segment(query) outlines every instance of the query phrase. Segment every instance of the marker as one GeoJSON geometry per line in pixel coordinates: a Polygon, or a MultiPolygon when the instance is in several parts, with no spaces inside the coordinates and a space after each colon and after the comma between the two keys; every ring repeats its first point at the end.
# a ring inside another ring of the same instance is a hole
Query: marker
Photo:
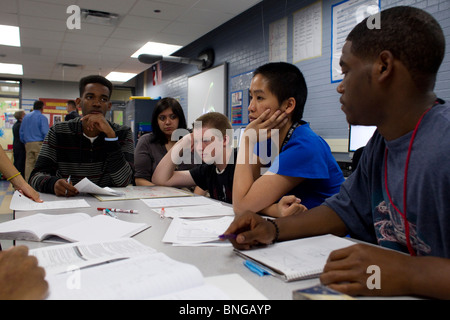
{"type": "Polygon", "coordinates": [[[139,210],[128,210],[113,208],[97,208],[98,211],[108,210],[112,212],[127,213],[133,214],[136,213],[137,215],[138,211],[139,210]]]}
{"type": "Polygon", "coordinates": [[[220,235],[218,238],[221,240],[236,240],[237,236],[236,234],[231,234],[227,235],[223,234],[224,235],[220,235]]]}
{"type": "Polygon", "coordinates": [[[116,215],[108,209],[103,210],[111,217],[116,219],[118,218],[117,215],[116,215]]]}
{"type": "Polygon", "coordinates": [[[266,275],[270,275],[271,273],[267,271],[264,267],[254,261],[246,260],[244,263],[245,266],[251,271],[261,277],[265,276],[266,275]]]}
{"type": "Polygon", "coordinates": [[[162,208],[160,212],[160,217],[161,219],[165,219],[165,208],[162,208]]]}

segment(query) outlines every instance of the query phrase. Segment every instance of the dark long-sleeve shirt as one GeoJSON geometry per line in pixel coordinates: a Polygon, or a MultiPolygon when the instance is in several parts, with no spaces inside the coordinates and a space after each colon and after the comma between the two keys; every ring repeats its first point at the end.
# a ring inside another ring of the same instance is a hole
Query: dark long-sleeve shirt
{"type": "Polygon", "coordinates": [[[51,128],[45,139],[39,156],[29,181],[31,186],[39,192],[54,194],[54,186],[57,180],[66,179],[70,176],[74,185],[86,177],[94,183],[101,187],[125,187],[134,181],[134,143],[132,137],[131,128],[110,123],[118,138],[118,141],[105,141],[106,135],[102,132],[92,143],[83,133],[81,117],[67,122],[58,123],[51,128]]]}

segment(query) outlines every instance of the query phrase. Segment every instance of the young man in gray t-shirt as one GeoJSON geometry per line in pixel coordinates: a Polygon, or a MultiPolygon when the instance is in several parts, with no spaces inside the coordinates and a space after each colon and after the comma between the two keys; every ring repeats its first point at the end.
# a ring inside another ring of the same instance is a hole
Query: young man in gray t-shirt
{"type": "MultiPolygon", "coordinates": [[[[446,299],[450,299],[450,198],[448,194],[450,186],[450,106],[437,98],[433,91],[437,74],[445,53],[445,38],[441,28],[435,19],[423,10],[410,7],[396,7],[382,11],[379,17],[381,29],[368,28],[368,19],[364,20],[351,31],[344,46],[340,62],[344,78],[337,88],[343,110],[350,124],[377,126],[377,131],[365,150],[356,173],[342,185],[340,193],[328,200],[323,205],[306,212],[269,222],[251,213],[238,217],[224,234],[237,234],[234,246],[245,249],[260,243],[269,244],[278,240],[287,240],[329,233],[344,236],[349,233],[354,237],[380,246],[360,244],[332,252],[329,257],[320,280],[331,288],[352,295],[415,295],[446,299]],[[368,285],[374,266],[378,267],[381,287],[375,289],[368,285]]],[[[281,201],[280,210],[290,210],[295,205],[281,201]]]]}

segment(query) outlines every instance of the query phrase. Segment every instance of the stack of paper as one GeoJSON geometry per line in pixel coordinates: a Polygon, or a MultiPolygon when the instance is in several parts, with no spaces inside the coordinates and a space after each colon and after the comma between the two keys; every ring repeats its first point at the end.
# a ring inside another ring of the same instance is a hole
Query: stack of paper
{"type": "Polygon", "coordinates": [[[228,241],[224,242],[219,240],[219,236],[225,232],[233,220],[233,217],[221,217],[223,218],[207,219],[187,219],[175,218],[169,227],[163,239],[163,242],[172,244],[178,246],[232,246],[228,241]]]}
{"type": "Polygon", "coordinates": [[[234,217],[234,213],[233,208],[223,205],[219,203],[215,203],[217,204],[198,206],[175,207],[169,208],[165,208],[165,218],[197,218],[218,217],[229,216],[234,217]]]}
{"type": "Polygon", "coordinates": [[[218,237],[224,233],[233,220],[235,215],[232,207],[205,197],[195,196],[197,197],[182,198],[178,197],[161,199],[143,199],[142,201],[162,217],[167,218],[172,218],[173,220],[162,241],[166,243],[171,243],[176,246],[232,246],[229,242],[220,241],[218,237]]]}

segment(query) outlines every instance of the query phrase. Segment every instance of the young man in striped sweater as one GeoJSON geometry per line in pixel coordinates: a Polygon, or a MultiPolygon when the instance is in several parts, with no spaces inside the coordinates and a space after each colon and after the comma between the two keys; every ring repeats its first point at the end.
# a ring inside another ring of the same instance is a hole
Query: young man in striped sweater
{"type": "Polygon", "coordinates": [[[110,81],[100,76],[89,76],[80,80],[80,97],[75,102],[82,108],[83,117],[66,122],[59,123],[52,127],[46,137],[34,170],[31,175],[29,182],[39,192],[56,194],[58,196],[74,196],[78,194],[78,190],[72,186],[86,177],[94,183],[101,187],[125,187],[134,181],[134,144],[130,127],[116,125],[106,120],[105,116],[112,106],[110,99],[113,87],[110,81]]]}

